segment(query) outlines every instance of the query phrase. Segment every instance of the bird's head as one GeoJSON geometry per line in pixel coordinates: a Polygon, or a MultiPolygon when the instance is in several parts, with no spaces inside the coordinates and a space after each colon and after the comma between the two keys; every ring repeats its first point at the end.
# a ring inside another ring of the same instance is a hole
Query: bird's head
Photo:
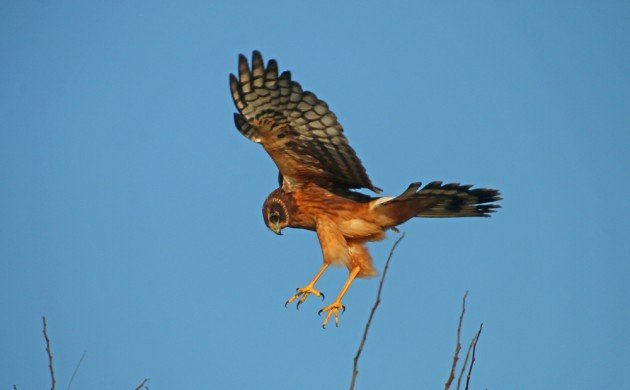
{"type": "Polygon", "coordinates": [[[267,227],[276,234],[281,235],[281,230],[289,225],[290,218],[288,209],[286,203],[281,197],[277,197],[272,193],[265,202],[263,206],[263,215],[264,221],[267,227]]]}

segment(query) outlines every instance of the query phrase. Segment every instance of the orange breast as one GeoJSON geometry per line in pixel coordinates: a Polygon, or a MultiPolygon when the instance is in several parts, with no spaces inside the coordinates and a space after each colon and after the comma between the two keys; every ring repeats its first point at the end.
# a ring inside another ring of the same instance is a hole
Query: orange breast
{"type": "Polygon", "coordinates": [[[383,229],[376,221],[368,203],[360,203],[334,194],[318,186],[311,185],[292,193],[298,211],[291,221],[302,225],[298,227],[314,230],[317,217],[325,216],[331,219],[339,228],[347,239],[358,239],[362,241],[370,241],[379,240],[385,237],[383,229]]]}

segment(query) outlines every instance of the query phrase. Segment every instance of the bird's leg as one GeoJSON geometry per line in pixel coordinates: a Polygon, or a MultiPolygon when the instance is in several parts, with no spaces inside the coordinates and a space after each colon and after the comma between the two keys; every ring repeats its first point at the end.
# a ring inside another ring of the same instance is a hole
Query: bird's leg
{"type": "Polygon", "coordinates": [[[328,312],[323,322],[322,327],[325,328],[331,316],[334,314],[336,327],[339,323],[339,310],[341,309],[343,314],[345,310],[345,306],[341,302],[342,298],[346,293],[353,281],[356,277],[360,270],[360,267],[357,266],[352,270],[341,291],[335,300],[331,305],[325,307],[318,312],[319,315],[323,312],[328,312]]]}
{"type": "Polygon", "coordinates": [[[296,306],[299,310],[299,306],[307,299],[310,294],[314,294],[315,296],[322,297],[322,301],[324,298],[324,294],[314,288],[315,284],[325,271],[330,264],[324,263],[318,272],[309,284],[304,287],[296,289],[296,294],[291,297],[286,301],[285,305],[286,306],[299,298],[299,300],[296,306]]]}

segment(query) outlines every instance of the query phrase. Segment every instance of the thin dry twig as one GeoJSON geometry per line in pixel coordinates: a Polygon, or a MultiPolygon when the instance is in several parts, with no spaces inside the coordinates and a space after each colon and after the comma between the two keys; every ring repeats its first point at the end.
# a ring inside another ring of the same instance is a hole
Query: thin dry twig
{"type": "Polygon", "coordinates": [[[141,390],[144,385],[145,387],[145,385],[149,380],[149,378],[145,378],[135,389],[136,390],[141,390]]]}
{"type": "Polygon", "coordinates": [[[458,378],[457,386],[457,390],[459,390],[461,385],[461,381],[463,377],[464,372],[468,365],[468,361],[470,356],[470,352],[471,352],[476,339],[476,336],[472,338],[470,343],[467,349],[466,355],[463,366],[461,368],[458,378]]]}
{"type": "Polygon", "coordinates": [[[475,358],[476,347],[483,328],[483,323],[481,323],[480,326],[479,330],[475,336],[473,340],[472,351],[472,358],[467,377],[465,390],[469,390],[469,384],[473,367],[474,366],[475,358]]]}
{"type": "Polygon", "coordinates": [[[77,364],[73,373],[68,384],[67,389],[68,390],[70,390],[74,379],[77,373],[86,354],[85,350],[77,364]]]}
{"type": "Polygon", "coordinates": [[[456,367],[459,359],[459,353],[461,350],[461,342],[460,344],[461,336],[461,331],[463,320],[465,313],[466,302],[468,291],[466,291],[463,297],[462,302],[462,308],[461,313],[459,319],[456,338],[456,346],[454,354],[453,359],[451,370],[448,378],[445,384],[445,390],[449,390],[452,383],[454,379],[456,367]]]}
{"type": "Polygon", "coordinates": [[[48,336],[47,331],[46,317],[44,316],[42,317],[43,323],[43,334],[45,339],[46,345],[46,351],[48,356],[50,376],[51,378],[51,390],[55,390],[56,386],[56,382],[55,377],[53,365],[53,358],[52,353],[50,347],[50,340],[48,336]]]}
{"type": "Polygon", "coordinates": [[[362,338],[356,354],[354,358],[352,379],[350,386],[350,390],[354,390],[356,381],[358,374],[358,362],[364,346],[367,339],[367,335],[376,310],[380,303],[380,299],[385,277],[386,277],[390,262],[394,252],[400,241],[406,236],[403,232],[393,245],[388,256],[379,285],[376,300],[372,308],[367,322],[365,326],[362,338]]]}

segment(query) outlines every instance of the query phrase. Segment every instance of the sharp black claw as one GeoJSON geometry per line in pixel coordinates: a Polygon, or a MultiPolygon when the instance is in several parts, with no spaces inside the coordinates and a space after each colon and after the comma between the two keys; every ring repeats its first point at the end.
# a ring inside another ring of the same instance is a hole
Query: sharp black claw
{"type": "Polygon", "coordinates": [[[289,303],[288,299],[285,303],[285,308],[287,308],[287,306],[289,303]]]}
{"type": "Polygon", "coordinates": [[[322,301],[324,301],[325,297],[324,293],[320,293],[321,295],[322,301]]]}
{"type": "Polygon", "coordinates": [[[298,301],[298,302],[296,306],[296,310],[299,310],[299,308],[302,302],[300,301],[302,300],[298,301]]]}
{"type": "Polygon", "coordinates": [[[296,292],[299,292],[299,288],[300,290],[299,286],[297,289],[296,287],[296,292]]]}
{"type": "Polygon", "coordinates": [[[323,310],[324,309],[322,309],[318,311],[318,316],[321,316],[321,314],[323,310]]]}
{"type": "Polygon", "coordinates": [[[324,324],[322,324],[322,328],[325,329],[326,329],[326,325],[324,324]]]}
{"type": "Polygon", "coordinates": [[[346,307],[342,305],[342,314],[345,313],[346,307]]]}

